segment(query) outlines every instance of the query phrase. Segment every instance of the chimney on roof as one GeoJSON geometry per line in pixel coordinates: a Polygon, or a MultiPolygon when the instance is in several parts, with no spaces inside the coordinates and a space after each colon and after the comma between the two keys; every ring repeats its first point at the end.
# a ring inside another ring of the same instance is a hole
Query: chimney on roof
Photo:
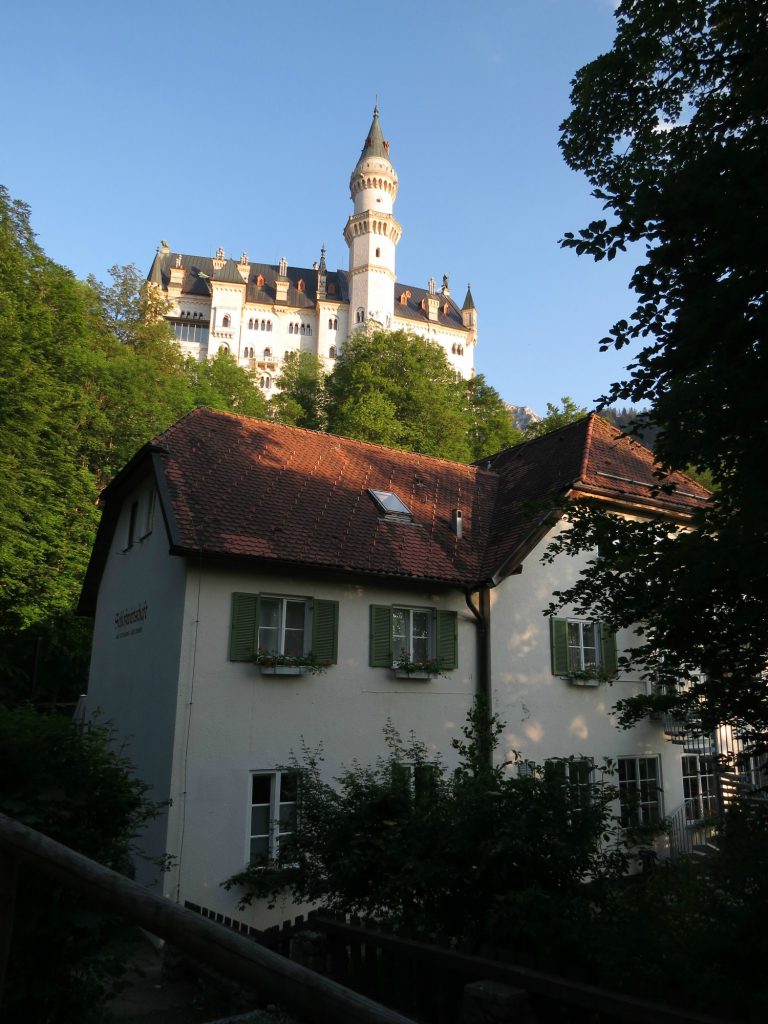
{"type": "Polygon", "coordinates": [[[286,303],[290,281],[287,275],[287,262],[284,257],[279,260],[278,274],[275,280],[275,302],[286,303]]]}
{"type": "Polygon", "coordinates": [[[462,539],[463,535],[463,514],[461,509],[453,509],[451,513],[451,527],[458,539],[462,539]]]}
{"type": "Polygon", "coordinates": [[[170,298],[177,298],[181,295],[185,272],[183,265],[182,255],[178,254],[173,264],[169,269],[169,278],[168,293],[170,298]]]}

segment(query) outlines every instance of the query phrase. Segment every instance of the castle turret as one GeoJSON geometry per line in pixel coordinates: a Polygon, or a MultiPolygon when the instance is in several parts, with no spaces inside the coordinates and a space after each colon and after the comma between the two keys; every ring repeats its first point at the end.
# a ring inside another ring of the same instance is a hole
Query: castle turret
{"type": "Polygon", "coordinates": [[[371,319],[387,328],[394,326],[395,251],[403,230],[392,214],[398,187],[398,177],[389,158],[389,143],[383,139],[377,105],[374,109],[373,120],[359,159],[350,177],[350,192],[355,206],[344,230],[344,237],[349,247],[349,289],[350,331],[371,319]]]}

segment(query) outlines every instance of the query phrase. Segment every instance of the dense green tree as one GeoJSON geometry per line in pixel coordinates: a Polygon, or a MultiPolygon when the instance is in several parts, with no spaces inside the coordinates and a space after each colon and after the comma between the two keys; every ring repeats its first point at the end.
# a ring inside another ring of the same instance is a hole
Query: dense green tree
{"type": "Polygon", "coordinates": [[[269,412],[278,422],[315,430],[324,430],[327,425],[325,379],[324,369],[320,359],[311,352],[295,351],[287,354],[283,362],[279,379],[279,393],[269,401],[269,412]]]}
{"type": "Polygon", "coordinates": [[[73,698],[83,687],[87,631],[71,619],[97,526],[99,492],[141,446],[200,402],[250,415],[265,415],[266,405],[251,376],[225,355],[193,367],[184,359],[163,316],[168,306],[162,296],[143,282],[135,268],[113,268],[111,285],[78,282],[69,271],[48,259],[36,243],[26,207],[0,190],[0,474],[4,484],[0,492],[0,697],[73,698]]]}
{"type": "Polygon", "coordinates": [[[484,375],[480,374],[468,379],[465,385],[468,405],[467,428],[472,460],[476,461],[519,443],[524,439],[522,432],[513,425],[510,414],[498,392],[486,382],[484,375]]]}
{"type": "Polygon", "coordinates": [[[545,434],[558,429],[584,417],[587,413],[587,409],[579,406],[568,396],[561,397],[562,407],[558,407],[557,404],[547,403],[547,414],[542,419],[529,423],[522,432],[525,441],[545,434]]]}
{"type": "Polygon", "coordinates": [[[202,362],[190,357],[185,360],[185,372],[195,405],[203,405],[209,408],[235,412],[241,415],[265,418],[267,414],[267,404],[257,385],[254,372],[240,367],[230,353],[222,349],[213,358],[202,362]]]}
{"type": "MultiPolygon", "coordinates": [[[[758,0],[625,0],[616,11],[617,31],[613,49],[579,71],[573,84],[572,112],[563,125],[562,148],[569,165],[586,173],[607,213],[576,234],[567,234],[563,244],[599,260],[637,243],[642,258],[630,281],[637,298],[634,312],[614,325],[602,347],[638,344],[627,379],[614,385],[605,400],[651,403],[644,418],[658,430],[655,451],[668,467],[710,472],[717,496],[697,517],[696,530],[671,541],[653,524],[619,524],[591,509],[584,512],[565,547],[600,543],[602,556],[565,598],[621,625],[643,621],[642,642],[631,662],[645,663],[679,706],[702,700],[705,724],[723,718],[768,733],[768,692],[763,681],[768,659],[768,531],[766,524],[768,420],[762,413],[768,381],[768,273],[761,242],[768,223],[768,199],[763,184],[768,174],[768,2],[758,0]],[[691,689],[676,701],[668,688],[687,680],[691,689]]],[[[640,699],[624,709],[629,719],[647,709],[640,699]]]]}
{"type": "Polygon", "coordinates": [[[464,462],[470,461],[471,450],[467,435],[464,386],[450,366],[442,349],[426,340],[405,331],[357,331],[346,342],[326,383],[328,398],[328,427],[331,432],[358,439],[464,462]]]}
{"type": "MultiPolygon", "coordinates": [[[[11,711],[0,705],[0,811],[46,834],[106,866],[125,873],[130,872],[133,838],[159,808],[146,799],[147,787],[134,778],[129,763],[111,748],[107,732],[97,727],[82,731],[66,718],[40,715],[25,707],[11,711]]],[[[93,912],[82,898],[26,866],[21,871],[10,960],[2,1002],[2,1020],[8,1024],[67,1024],[71,1021],[98,1022],[104,1019],[103,999],[122,970],[117,953],[110,951],[109,939],[120,931],[120,924],[103,914],[93,912]]]]}
{"type": "MultiPolygon", "coordinates": [[[[582,780],[584,789],[569,781],[568,761],[555,761],[520,778],[503,764],[490,766],[479,732],[488,728],[487,717],[478,706],[470,714],[461,739],[453,743],[459,754],[459,765],[451,772],[415,738],[404,742],[391,726],[384,731],[389,753],[370,766],[356,764],[342,771],[333,785],[323,781],[319,754],[308,750],[291,765],[298,777],[298,812],[294,834],[281,840],[278,862],[257,861],[225,885],[240,889],[245,905],[255,898],[276,897],[287,891],[299,902],[316,901],[333,910],[373,917],[429,935],[439,932],[460,939],[524,941],[534,933],[542,937],[562,930],[567,907],[575,907],[585,895],[584,879],[611,878],[627,866],[622,850],[603,841],[613,830],[609,807],[616,794],[615,787],[582,780]]],[[[494,718],[490,730],[494,745],[502,728],[494,718]]]]}

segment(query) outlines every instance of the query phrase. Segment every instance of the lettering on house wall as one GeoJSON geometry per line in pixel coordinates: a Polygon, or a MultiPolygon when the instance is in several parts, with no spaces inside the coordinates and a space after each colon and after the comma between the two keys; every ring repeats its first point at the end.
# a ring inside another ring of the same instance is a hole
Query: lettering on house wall
{"type": "Polygon", "coordinates": [[[120,639],[141,633],[148,616],[148,606],[146,600],[144,603],[134,608],[126,609],[116,612],[114,620],[115,635],[115,639],[120,639]]]}

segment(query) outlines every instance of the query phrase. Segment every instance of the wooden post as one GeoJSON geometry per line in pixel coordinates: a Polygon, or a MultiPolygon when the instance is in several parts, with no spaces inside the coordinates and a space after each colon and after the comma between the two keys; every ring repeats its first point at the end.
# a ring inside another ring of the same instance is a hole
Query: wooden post
{"type": "Polygon", "coordinates": [[[291,961],[234,932],[181,907],[40,833],[0,814],[0,850],[82,894],[90,903],[140,925],[152,934],[166,939],[193,957],[226,975],[261,991],[310,1024],[413,1024],[405,1017],[291,961]]]}
{"type": "Polygon", "coordinates": [[[9,958],[13,932],[15,907],[18,878],[18,859],[12,854],[0,849],[0,1004],[2,1000],[3,986],[7,964],[9,958]]]}

